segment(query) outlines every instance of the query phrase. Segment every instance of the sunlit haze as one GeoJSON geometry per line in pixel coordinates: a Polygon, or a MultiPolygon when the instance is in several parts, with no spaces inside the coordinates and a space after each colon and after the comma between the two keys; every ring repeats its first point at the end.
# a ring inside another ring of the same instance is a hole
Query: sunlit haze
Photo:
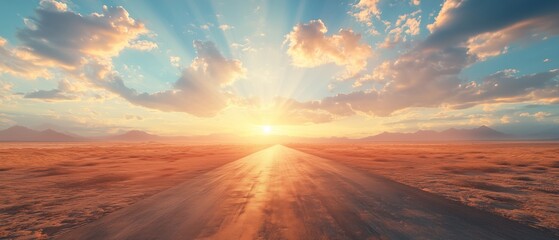
{"type": "Polygon", "coordinates": [[[262,125],[262,132],[267,135],[268,133],[269,135],[272,131],[272,127],[268,125],[264,125],[263,127],[262,125]]]}

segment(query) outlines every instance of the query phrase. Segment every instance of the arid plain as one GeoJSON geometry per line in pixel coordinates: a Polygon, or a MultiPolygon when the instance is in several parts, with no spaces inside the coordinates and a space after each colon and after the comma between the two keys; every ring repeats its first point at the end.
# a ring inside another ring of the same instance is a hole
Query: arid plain
{"type": "MultiPolygon", "coordinates": [[[[79,226],[88,224],[110,213],[182,183],[265,148],[270,145],[235,145],[191,146],[176,144],[143,143],[129,144],[101,143],[3,143],[0,148],[0,218],[5,220],[0,223],[0,238],[30,239],[55,237],[79,226]]],[[[383,177],[535,227],[559,233],[559,208],[556,204],[559,200],[559,146],[555,143],[519,143],[479,142],[473,143],[433,144],[389,143],[363,144],[286,144],[285,146],[345,165],[362,173],[383,177]]],[[[292,166],[298,160],[290,160],[292,166]]],[[[306,160],[306,164],[312,164],[312,160],[306,160]]]]}
{"type": "Polygon", "coordinates": [[[484,210],[536,227],[547,228],[559,235],[559,163],[559,145],[555,143],[537,143],[476,142],[472,143],[430,144],[395,143],[350,145],[317,145],[295,144],[289,146],[301,151],[349,165],[359,169],[386,177],[392,180],[484,210]]]}
{"type": "Polygon", "coordinates": [[[243,157],[264,147],[248,145],[224,146],[189,146],[161,144],[57,143],[1,143],[0,148],[0,226],[0,238],[43,239],[55,236],[64,230],[93,221],[109,213],[227,163],[243,157]]]}

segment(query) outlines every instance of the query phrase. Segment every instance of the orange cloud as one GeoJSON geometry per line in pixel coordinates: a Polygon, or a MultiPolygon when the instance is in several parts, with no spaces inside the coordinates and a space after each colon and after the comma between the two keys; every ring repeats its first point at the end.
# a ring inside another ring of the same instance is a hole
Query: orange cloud
{"type": "Polygon", "coordinates": [[[357,10],[357,12],[353,13],[353,16],[359,21],[365,23],[369,26],[372,27],[372,23],[371,19],[374,17],[376,18],[380,18],[381,11],[378,7],[380,0],[359,0],[359,2],[355,5],[354,6],[357,10]]]}
{"type": "Polygon", "coordinates": [[[498,31],[480,34],[470,38],[467,42],[468,53],[477,57],[482,60],[491,57],[506,53],[508,46],[513,42],[523,39],[540,38],[542,33],[545,34],[547,33],[552,35],[559,34],[559,22],[556,20],[559,19],[559,14],[555,14],[536,18],[524,20],[502,29],[498,31]]]}
{"type": "Polygon", "coordinates": [[[225,87],[231,84],[236,80],[245,76],[246,70],[240,61],[233,59],[226,59],[217,49],[214,43],[208,42],[194,41],[194,47],[198,55],[193,61],[190,66],[184,69],[181,76],[175,83],[173,89],[154,93],[139,93],[134,89],[127,87],[124,82],[117,73],[111,70],[109,65],[105,65],[97,63],[91,64],[87,66],[85,78],[98,86],[108,90],[120,96],[134,104],[164,111],[171,111],[184,112],[201,117],[210,117],[215,116],[218,112],[227,107],[233,96],[224,90],[225,87]]]}
{"type": "Polygon", "coordinates": [[[135,41],[129,44],[129,48],[130,48],[142,51],[150,51],[159,47],[158,46],[155,42],[153,42],[145,40],[138,40],[140,41],[135,41]]]}
{"type": "Polygon", "coordinates": [[[25,94],[24,96],[25,98],[40,99],[47,101],[64,100],[72,100],[77,99],[77,96],[74,94],[77,90],[76,86],[73,86],[69,81],[65,80],[60,80],[57,88],[50,90],[39,90],[25,94]]]}
{"type": "Polygon", "coordinates": [[[346,116],[355,114],[359,112],[366,114],[378,116],[390,116],[394,111],[415,107],[444,107],[456,109],[466,108],[481,104],[494,103],[508,103],[530,101],[559,102],[559,86],[558,82],[559,70],[555,70],[522,76],[516,76],[514,71],[502,71],[489,76],[479,82],[465,82],[457,75],[467,63],[466,51],[456,49],[452,51],[445,49],[445,51],[431,51],[411,52],[394,61],[386,62],[378,71],[383,71],[377,75],[383,77],[382,87],[331,96],[318,101],[305,102],[292,106],[297,108],[326,111],[336,116],[346,116]]]}
{"type": "Polygon", "coordinates": [[[36,9],[37,16],[27,21],[27,28],[20,30],[17,34],[26,50],[32,54],[42,58],[54,61],[66,67],[74,68],[82,65],[92,58],[108,58],[118,55],[124,48],[141,46],[146,47],[148,42],[130,42],[148,31],[144,24],[130,17],[127,11],[122,7],[111,7],[103,6],[103,13],[94,13],[84,16],[68,10],[64,3],[53,0],[41,1],[40,8],[36,9]]]}
{"type": "MultiPolygon", "coordinates": [[[[38,16],[26,21],[27,28],[20,30],[17,35],[24,45],[15,51],[9,51],[4,48],[5,40],[0,40],[0,56],[7,56],[0,59],[0,71],[32,77],[38,76],[34,70],[45,66],[62,69],[74,79],[78,79],[91,86],[107,90],[125,99],[133,104],[164,111],[173,111],[184,112],[202,117],[210,117],[227,107],[233,95],[224,89],[239,78],[244,77],[246,70],[238,60],[224,58],[212,42],[193,41],[198,55],[189,66],[184,69],[181,76],[170,90],[152,93],[140,93],[126,85],[117,72],[113,70],[112,57],[117,56],[125,47],[140,50],[149,50],[157,48],[157,44],[146,40],[137,40],[140,36],[149,33],[143,23],[132,18],[123,7],[103,7],[102,13],[93,13],[89,15],[83,15],[70,11],[65,4],[54,0],[43,0],[36,12],[38,16]],[[22,56],[28,56],[36,59],[37,65],[29,65],[22,56]],[[16,56],[20,52],[27,55],[16,56]]],[[[32,98],[50,101],[74,99],[76,91],[70,88],[72,83],[60,80],[58,88],[49,90],[39,90],[25,94],[25,98],[32,98]]],[[[180,64],[177,60],[173,64],[180,64]]]]}
{"type": "Polygon", "coordinates": [[[0,73],[6,73],[14,76],[28,79],[45,78],[51,78],[52,74],[45,67],[38,64],[41,63],[40,59],[37,59],[37,57],[27,52],[20,48],[11,49],[7,47],[7,42],[4,38],[0,37],[0,73]]]}
{"type": "Polygon", "coordinates": [[[41,0],[39,4],[43,10],[44,9],[50,11],[56,11],[63,12],[68,10],[67,4],[63,2],[61,2],[54,0],[41,0]]]}
{"type": "Polygon", "coordinates": [[[371,47],[365,43],[360,43],[361,35],[355,33],[351,30],[341,29],[338,34],[327,36],[327,29],[324,23],[320,20],[313,20],[306,24],[298,24],[293,29],[286,37],[286,42],[289,46],[287,52],[291,58],[294,66],[310,68],[329,63],[333,63],[346,68],[347,74],[350,77],[356,74],[367,66],[367,59],[371,56],[372,52],[371,47]]]}
{"type": "Polygon", "coordinates": [[[421,9],[416,11],[409,14],[400,15],[396,22],[395,21],[394,27],[390,30],[386,36],[385,41],[378,46],[384,48],[389,48],[393,47],[397,44],[409,41],[408,37],[418,35],[420,32],[420,28],[421,16],[417,16],[421,13],[421,9]]]}
{"type": "Polygon", "coordinates": [[[449,23],[453,17],[452,14],[453,10],[459,8],[463,1],[464,0],[446,0],[443,4],[441,9],[439,13],[435,19],[435,22],[426,26],[431,32],[433,32],[437,29],[449,23]]]}
{"type": "Polygon", "coordinates": [[[17,32],[17,37],[21,40],[22,45],[12,49],[6,47],[7,43],[5,39],[0,38],[0,72],[7,73],[15,76],[32,79],[41,77],[48,78],[52,76],[50,72],[51,68],[58,68],[69,71],[77,70],[89,61],[109,61],[113,57],[117,55],[125,48],[132,48],[140,50],[150,50],[156,48],[157,44],[146,40],[134,41],[140,36],[149,32],[142,23],[131,18],[126,10],[121,7],[103,7],[102,13],[94,13],[85,16],[70,11],[65,3],[54,0],[42,0],[36,10],[37,17],[23,19],[26,27],[17,32]]]}
{"type": "MultiPolygon", "coordinates": [[[[559,86],[558,82],[559,70],[553,70],[521,76],[516,76],[514,71],[501,71],[477,81],[466,82],[458,75],[466,67],[485,57],[500,54],[506,46],[512,42],[533,37],[534,32],[545,32],[549,34],[559,34],[557,21],[559,2],[549,1],[544,4],[533,4],[527,1],[515,1],[505,5],[499,2],[447,0],[435,22],[428,27],[432,33],[422,43],[394,60],[386,61],[378,66],[373,72],[359,79],[354,86],[360,86],[363,82],[373,80],[378,82],[370,89],[332,96],[319,101],[313,101],[313,107],[320,109],[330,109],[332,104],[339,106],[349,106],[350,111],[381,116],[388,116],[398,110],[416,107],[433,107],[466,108],[480,104],[495,103],[509,103],[531,101],[550,103],[559,103],[559,86]],[[521,15],[507,11],[525,11],[521,15]]],[[[409,27],[409,34],[414,33],[414,27],[409,27]]],[[[405,21],[406,17],[399,19],[400,25],[405,21]]],[[[404,31],[400,27],[398,35],[404,31]]]]}

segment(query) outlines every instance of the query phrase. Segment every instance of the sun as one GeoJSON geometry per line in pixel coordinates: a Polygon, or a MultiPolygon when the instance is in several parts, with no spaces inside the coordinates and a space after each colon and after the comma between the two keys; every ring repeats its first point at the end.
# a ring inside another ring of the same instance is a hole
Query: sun
{"type": "Polygon", "coordinates": [[[265,125],[261,126],[261,127],[263,134],[267,135],[271,133],[272,131],[272,127],[269,125],[265,125]]]}

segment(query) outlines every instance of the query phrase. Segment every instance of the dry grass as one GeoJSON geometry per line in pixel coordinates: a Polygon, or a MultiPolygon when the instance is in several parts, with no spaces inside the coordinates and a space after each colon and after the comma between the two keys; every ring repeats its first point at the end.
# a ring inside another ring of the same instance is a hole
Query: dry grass
{"type": "Polygon", "coordinates": [[[88,144],[84,143],[62,144],[1,143],[0,151],[0,238],[33,239],[50,238],[70,228],[93,221],[109,213],[191,178],[263,148],[264,146],[191,146],[152,144],[88,144]]]}
{"type": "Polygon", "coordinates": [[[320,145],[302,144],[289,146],[303,151],[326,158],[335,160],[360,169],[382,175],[399,182],[461,202],[482,209],[537,227],[548,228],[559,234],[559,187],[559,143],[458,143],[456,144],[373,144],[351,145],[320,145]]]}

